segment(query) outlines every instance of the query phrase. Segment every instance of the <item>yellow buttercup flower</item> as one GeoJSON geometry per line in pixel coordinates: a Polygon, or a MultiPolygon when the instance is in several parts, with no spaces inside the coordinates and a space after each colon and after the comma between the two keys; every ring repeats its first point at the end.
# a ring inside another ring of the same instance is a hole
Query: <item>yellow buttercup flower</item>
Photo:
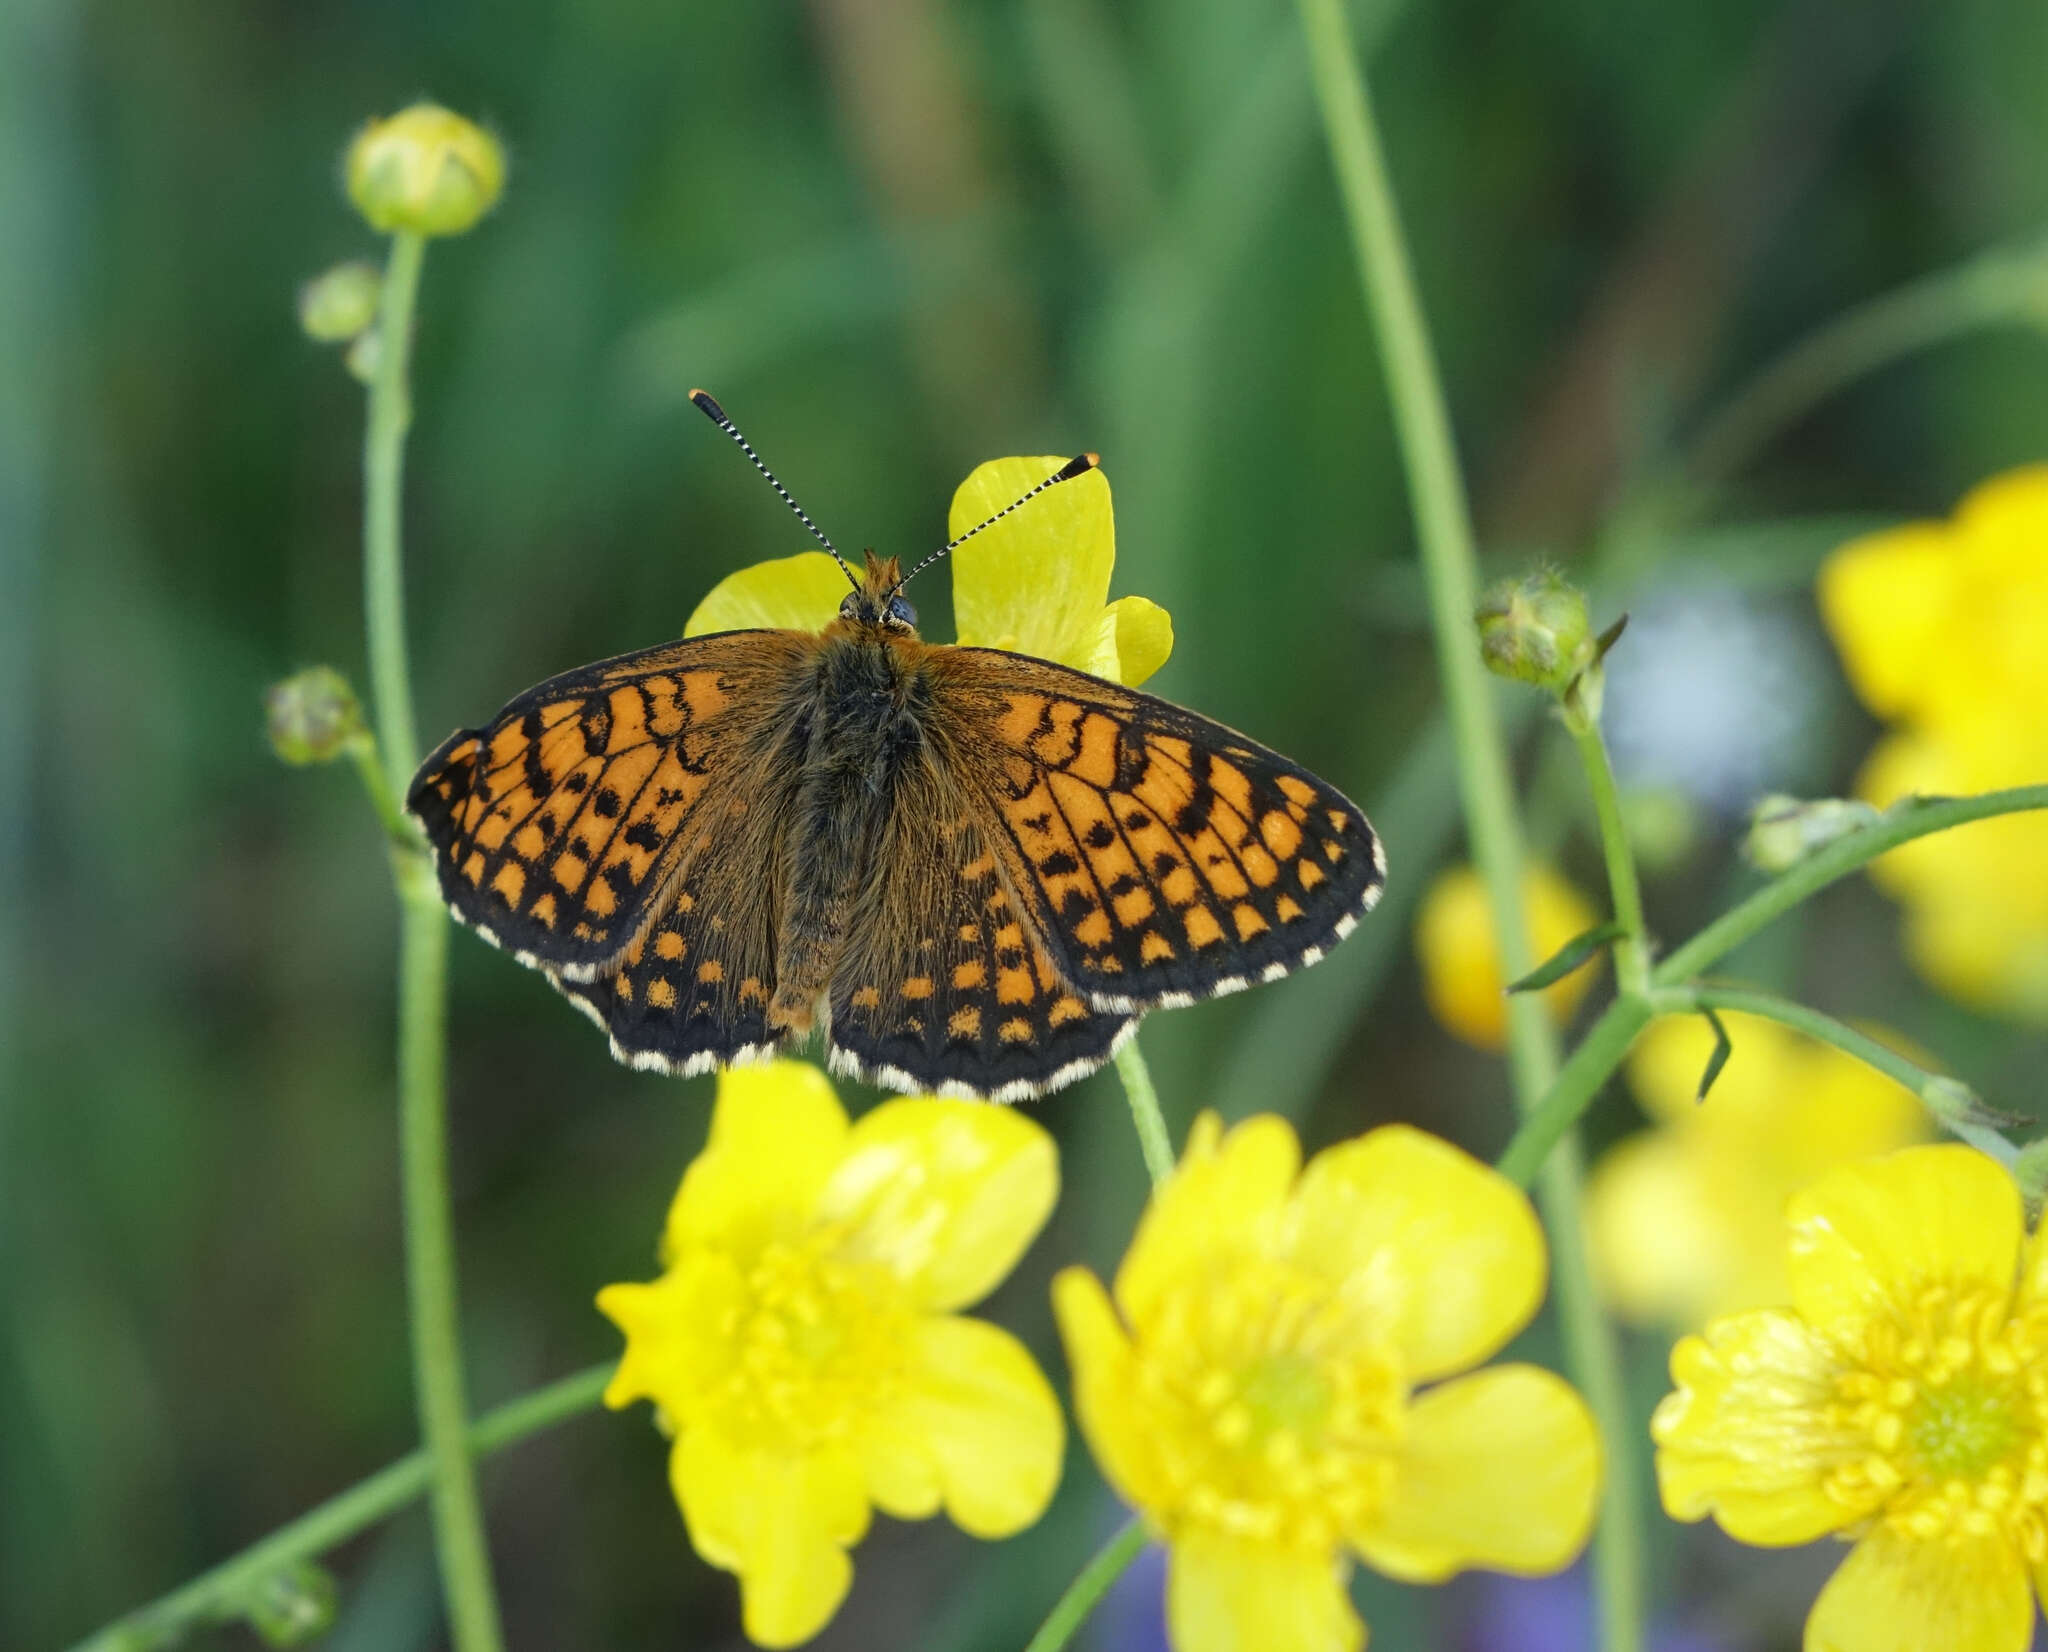
{"type": "Polygon", "coordinates": [[[626,1352],[604,1398],[614,1409],[646,1397],[673,1438],[669,1474],[693,1545],[705,1560],[740,1576],[745,1633],[763,1647],[795,1646],[816,1634],[835,1612],[852,1579],[848,1549],[864,1535],[872,1506],[903,1519],[944,1512],[974,1536],[1006,1537],[1038,1519],[1058,1482],[1065,1432],[1057,1401],[1026,1349],[1004,1330],[956,1312],[983,1298],[1011,1269],[1050,1213],[1057,1191],[1056,1149],[1042,1128],[1015,1111],[930,1097],[890,1100],[851,1125],[823,1074],[803,1063],[777,1061],[722,1073],[707,1149],[689,1166],[666,1220],[660,1280],[607,1286],[596,1302],[627,1336],[626,1352]]]}
{"type": "MultiPolygon", "coordinates": [[[[1425,998],[1433,1014],[1455,1036],[1482,1049],[1499,1050],[1507,1036],[1505,987],[1486,889],[1477,869],[1458,865],[1441,873],[1421,899],[1415,924],[1415,943],[1425,998]]],[[[1548,867],[1531,864],[1524,871],[1524,912],[1539,963],[1600,922],[1591,905],[1575,887],[1548,867]]],[[[1590,961],[1540,993],[1548,1011],[1559,1022],[1567,1021],[1595,977],[1596,961],[1590,961]]]]}
{"type": "MultiPolygon", "coordinates": [[[[2034,710],[2048,702],[2048,465],[1996,477],[1967,495],[1950,521],[1911,524],[1857,540],[1837,551],[1821,571],[1817,596],[1852,683],[1873,712],[1894,725],[1859,776],[1858,795],[1881,806],[1913,794],[1960,794],[2048,780],[2048,722],[2034,710]]],[[[1906,949],[1917,968],[1941,990],[1975,1007],[2048,1023],[2048,818],[2019,814],[1920,839],[1874,862],[1872,876],[1907,907],[1906,949]]]]}
{"type": "MultiPolygon", "coordinates": [[[[1061,663],[1134,687],[1162,666],[1172,650],[1171,620],[1164,609],[1140,596],[1107,601],[1115,554],[1110,487],[1099,469],[1054,487],[952,552],[954,608],[961,645],[1002,647],[1061,663]]],[[[754,627],[820,631],[835,618],[848,589],[845,577],[825,552],[813,551],[741,569],[713,588],[686,623],[685,636],[754,627]]],[[[1066,457],[1015,457],[984,462],[957,490],[949,517],[949,537],[965,533],[1061,469],[1066,457]]]]}
{"type": "Polygon", "coordinates": [[[2025,1236],[2021,1198],[2009,1174],[1972,1148],[1921,1145],[1833,1171],[1788,1206],[1790,1307],[1737,1314],[1677,1343],[1670,1364],[1675,1387],[1652,1421],[1664,1508],[1681,1521],[1712,1516],[1735,1539],[1760,1546],[1798,1545],[1833,1533],[1856,1545],[1818,1598],[1805,1628],[1807,1652],[2022,1652],[2031,1637],[2034,1592],[2048,1589],[2048,1240],[2025,1236]]]}
{"type": "Polygon", "coordinates": [[[1629,1080],[1656,1128],[1623,1141],[1605,1155],[1592,1175],[1586,1205],[1590,1248],[1604,1296],[1622,1313],[1639,1322],[1698,1326],[1719,1315],[1785,1300],[1783,1213],[1786,1199],[1836,1165],[1922,1141],[1931,1132],[1925,1111],[1906,1089],[1830,1046],[1753,1015],[1725,1013],[1733,1052],[1704,1103],[1695,1098],[1714,1043],[1712,1029],[1697,1015],[1660,1021],[1642,1035],[1630,1057],[1629,1080]]]}
{"type": "Polygon", "coordinates": [[[1077,1418],[1106,1477],[1170,1546],[1166,1611],[1178,1652],[1346,1652],[1365,1638],[1344,1587],[1353,1554],[1395,1579],[1435,1582],[1473,1565],[1532,1575],[1561,1569],[1582,1547],[1592,1523],[1599,1473],[1598,1439],[1582,1401],[1559,1377],[1525,1365],[1465,1374],[1528,1322],[1543,1295],[1543,1235],[1527,1199],[1506,1180],[1447,1144],[1408,1127],[1385,1127],[1321,1153],[1302,1169],[1294,1131],[1279,1117],[1258,1116],[1225,1134],[1215,1114],[1202,1115],[1178,1168],[1156,1193],[1109,1293],[1086,1269],[1068,1269],[1055,1280],[1054,1302],[1072,1370],[1077,1418]]]}

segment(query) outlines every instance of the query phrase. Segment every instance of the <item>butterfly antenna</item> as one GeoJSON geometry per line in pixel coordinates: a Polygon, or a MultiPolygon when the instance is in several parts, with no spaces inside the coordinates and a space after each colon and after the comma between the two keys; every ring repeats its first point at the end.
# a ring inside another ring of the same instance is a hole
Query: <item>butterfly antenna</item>
{"type": "Polygon", "coordinates": [[[899,591],[918,573],[946,555],[963,543],[1019,509],[1038,495],[1057,484],[1076,478],[1098,468],[1100,464],[1099,456],[1092,452],[1078,455],[1004,508],[952,540],[925,558],[899,579],[892,592],[899,591]]]}
{"type": "Polygon", "coordinates": [[[845,574],[856,591],[862,589],[862,583],[833,543],[818,527],[762,460],[755,449],[733,423],[715,398],[701,388],[689,391],[689,399],[739,446],[749,460],[816,540],[829,552],[845,574]]]}

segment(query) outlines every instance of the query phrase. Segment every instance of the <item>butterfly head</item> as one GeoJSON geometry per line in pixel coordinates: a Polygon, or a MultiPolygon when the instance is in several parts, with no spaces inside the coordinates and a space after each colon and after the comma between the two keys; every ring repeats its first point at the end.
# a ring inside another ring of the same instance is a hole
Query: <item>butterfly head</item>
{"type": "Polygon", "coordinates": [[[839,610],[839,619],[856,627],[896,634],[914,635],[917,615],[914,608],[900,592],[902,581],[899,558],[877,558],[871,550],[866,555],[866,576],[864,582],[844,599],[839,610]]]}

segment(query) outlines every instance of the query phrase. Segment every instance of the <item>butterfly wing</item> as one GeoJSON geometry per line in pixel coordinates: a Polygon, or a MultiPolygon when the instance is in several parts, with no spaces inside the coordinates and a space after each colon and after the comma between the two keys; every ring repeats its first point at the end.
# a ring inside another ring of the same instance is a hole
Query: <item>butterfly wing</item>
{"type": "Polygon", "coordinates": [[[1159,699],[1047,662],[995,649],[935,649],[935,720],[960,734],[953,766],[976,787],[978,808],[1013,895],[1023,903],[1061,973],[1101,1011],[1124,1012],[1177,1005],[1276,978],[1318,961],[1376,900],[1384,883],[1384,851],[1362,811],[1337,789],[1271,750],[1218,723],[1159,699]]]}
{"type": "MultiPolygon", "coordinates": [[[[782,749],[818,640],[800,633],[747,630],[673,642],[564,673],[518,696],[483,728],[458,730],[429,756],[413,780],[406,803],[431,844],[444,897],[457,917],[521,959],[572,981],[595,981],[642,941],[696,855],[730,828],[734,812],[757,807],[788,766],[782,749]]],[[[756,884],[765,890],[767,862],[758,864],[756,884]]]]}
{"type": "Polygon", "coordinates": [[[943,756],[943,731],[927,741],[927,763],[901,783],[873,882],[858,906],[832,983],[829,1062],[834,1071],[898,1089],[1010,1102],[1057,1088],[1100,1066],[1129,1033],[1131,1016],[1096,1009],[1064,979],[1031,921],[1012,901],[991,846],[943,756]]]}

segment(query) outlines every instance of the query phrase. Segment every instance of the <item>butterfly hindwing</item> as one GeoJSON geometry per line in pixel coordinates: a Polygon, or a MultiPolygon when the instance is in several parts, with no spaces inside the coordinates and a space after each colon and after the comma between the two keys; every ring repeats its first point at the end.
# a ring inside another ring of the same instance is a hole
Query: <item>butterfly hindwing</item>
{"type": "Polygon", "coordinates": [[[486,726],[454,733],[422,764],[406,800],[432,846],[444,896],[458,917],[527,962],[573,979],[593,980],[644,934],[682,867],[733,798],[755,789],[754,775],[772,760],[790,696],[817,641],[791,632],[731,632],[668,644],[559,675],[513,700],[486,726]]]}
{"type": "Polygon", "coordinates": [[[1278,977],[1317,961],[1376,899],[1384,880],[1384,854],[1362,811],[1335,788],[1278,754],[1222,725],[1164,701],[1043,661],[995,650],[959,649],[937,700],[942,714],[963,726],[964,770],[979,778],[992,833],[1064,974],[1104,1010],[1129,1011],[1184,1003],[1278,977]]]}
{"type": "Polygon", "coordinates": [[[896,810],[875,883],[856,915],[831,993],[831,1062],[833,1069],[897,1088],[1009,1101],[1055,1089],[1102,1064],[1129,1032],[1130,1016],[1096,1009],[1062,977],[1027,915],[1013,901],[992,848],[952,785],[912,784],[896,810]]]}

